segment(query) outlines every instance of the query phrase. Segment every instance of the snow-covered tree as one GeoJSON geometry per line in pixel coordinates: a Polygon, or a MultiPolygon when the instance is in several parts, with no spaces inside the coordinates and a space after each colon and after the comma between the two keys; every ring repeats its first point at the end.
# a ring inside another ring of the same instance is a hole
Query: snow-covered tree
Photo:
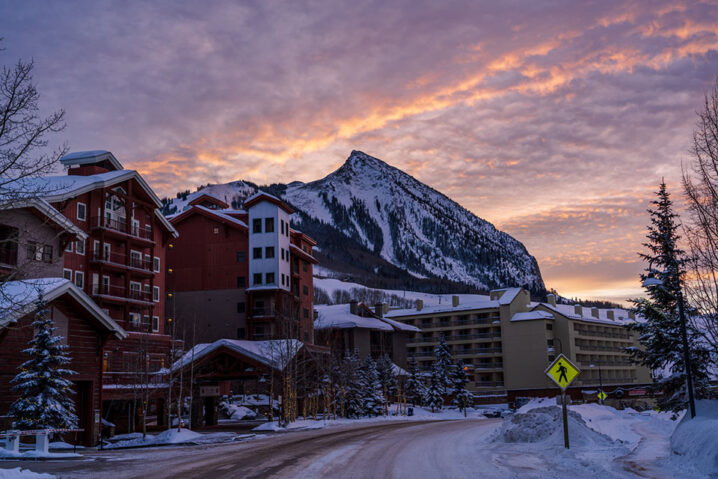
{"type": "MultiPolygon", "coordinates": [[[[678,410],[684,408],[686,403],[686,373],[679,312],[679,299],[683,294],[685,267],[684,253],[679,247],[677,230],[679,226],[665,182],[661,181],[653,207],[649,210],[651,223],[648,227],[647,241],[643,245],[647,251],[639,255],[648,265],[641,277],[648,298],[632,300],[636,314],[645,318],[645,322],[636,322],[631,327],[639,333],[640,348],[629,348],[630,353],[635,360],[648,367],[658,376],[660,386],[664,393],[658,401],[664,409],[678,410]]],[[[699,397],[705,393],[708,377],[705,370],[708,359],[707,351],[699,344],[694,335],[689,336],[689,347],[695,391],[699,397]]]]}
{"type": "Polygon", "coordinates": [[[429,386],[426,390],[424,400],[424,404],[429,407],[431,407],[432,412],[443,409],[444,397],[443,393],[444,387],[442,377],[442,373],[435,363],[432,370],[429,386]]]}
{"type": "Polygon", "coordinates": [[[407,401],[413,406],[422,405],[424,397],[426,394],[426,388],[418,371],[418,367],[415,357],[410,357],[408,365],[408,376],[405,387],[407,401]]]}
{"type": "Polygon", "coordinates": [[[336,406],[340,413],[343,417],[352,418],[356,418],[361,417],[364,413],[362,402],[363,393],[360,384],[360,362],[356,354],[347,351],[344,358],[339,365],[335,373],[337,380],[336,406]]]}
{"type": "Polygon", "coordinates": [[[468,378],[464,367],[463,362],[459,361],[453,368],[451,377],[452,383],[451,395],[453,398],[452,403],[458,407],[466,416],[466,409],[472,405],[474,397],[473,394],[466,389],[466,385],[468,382],[468,378]]]}
{"type": "Polygon", "coordinates": [[[379,379],[375,361],[368,355],[360,368],[359,375],[359,385],[361,393],[361,404],[364,415],[371,416],[377,416],[383,414],[384,410],[384,403],[385,399],[383,395],[382,386],[379,379]]]}
{"type": "Polygon", "coordinates": [[[397,380],[394,370],[394,365],[388,355],[384,354],[377,359],[376,364],[376,368],[379,382],[382,388],[382,393],[384,398],[385,414],[387,411],[386,409],[392,398],[396,396],[397,380]]]}
{"type": "Polygon", "coordinates": [[[434,369],[438,375],[439,383],[441,393],[445,398],[449,393],[452,385],[451,374],[454,365],[453,358],[445,339],[445,336],[442,334],[438,343],[434,350],[435,356],[434,369]]]}
{"type": "Polygon", "coordinates": [[[34,336],[25,352],[31,357],[18,368],[22,371],[10,382],[15,384],[13,390],[18,391],[21,397],[11,404],[9,414],[16,418],[16,426],[20,429],[69,428],[77,427],[78,420],[72,398],[72,383],[66,377],[76,373],[66,368],[71,360],[67,352],[67,346],[62,344],[62,337],[54,336],[54,324],[48,313],[46,303],[41,296],[37,303],[37,311],[33,322],[34,336]]]}

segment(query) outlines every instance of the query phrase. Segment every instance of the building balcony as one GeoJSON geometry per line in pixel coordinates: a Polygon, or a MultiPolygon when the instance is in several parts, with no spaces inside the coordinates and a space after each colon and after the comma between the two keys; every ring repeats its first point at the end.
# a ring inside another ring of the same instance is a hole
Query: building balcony
{"type": "Polygon", "coordinates": [[[127,255],[120,253],[109,253],[103,252],[94,252],[91,256],[91,261],[95,263],[99,263],[118,270],[127,270],[136,272],[148,276],[153,275],[152,262],[131,255],[128,257],[127,255]]]}
{"type": "Polygon", "coordinates": [[[101,284],[92,285],[92,295],[105,300],[120,302],[129,302],[146,306],[153,306],[154,304],[151,292],[144,291],[130,288],[129,290],[121,286],[101,284]]]}
{"type": "Polygon", "coordinates": [[[501,362],[492,362],[494,363],[490,363],[476,364],[472,366],[470,364],[470,368],[474,371],[479,371],[499,369],[503,369],[503,363],[501,362]]]}
{"type": "Polygon", "coordinates": [[[141,388],[146,385],[151,388],[155,387],[167,387],[167,376],[166,372],[148,372],[140,371],[134,372],[123,371],[119,372],[103,372],[103,386],[109,386],[112,388],[128,388],[130,389],[141,388]]]}
{"type": "Polygon", "coordinates": [[[594,345],[590,345],[576,344],[576,347],[584,351],[591,351],[612,352],[628,354],[623,347],[610,346],[594,345]]]}
{"type": "Polygon", "coordinates": [[[623,377],[605,378],[596,378],[576,380],[578,385],[589,386],[598,385],[603,384],[604,386],[608,385],[627,384],[636,382],[638,378],[629,376],[623,377]]]}
{"type": "Polygon", "coordinates": [[[596,366],[611,367],[635,367],[635,364],[629,360],[618,360],[614,361],[606,360],[599,361],[580,361],[581,366],[589,367],[592,365],[596,366]]]}
{"type": "Polygon", "coordinates": [[[502,348],[473,348],[469,349],[464,349],[452,351],[454,356],[471,356],[489,354],[498,354],[502,353],[502,348]]]}
{"type": "Polygon", "coordinates": [[[605,332],[589,330],[584,328],[574,328],[575,333],[578,335],[592,337],[612,338],[619,339],[630,340],[631,338],[630,334],[626,333],[612,332],[605,332]]]}
{"type": "Polygon", "coordinates": [[[96,216],[91,218],[91,229],[102,229],[106,231],[123,237],[127,237],[143,241],[149,243],[154,243],[154,238],[152,229],[143,228],[136,226],[128,225],[124,218],[114,219],[96,216]]]}
{"type": "Polygon", "coordinates": [[[492,388],[503,387],[505,382],[501,381],[479,381],[474,383],[475,388],[492,388]]]}

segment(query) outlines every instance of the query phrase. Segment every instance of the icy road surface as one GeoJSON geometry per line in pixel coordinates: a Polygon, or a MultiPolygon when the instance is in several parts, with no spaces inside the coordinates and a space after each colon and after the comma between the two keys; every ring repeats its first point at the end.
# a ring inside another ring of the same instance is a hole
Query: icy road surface
{"type": "MultiPolygon", "coordinates": [[[[657,458],[656,448],[618,457],[613,449],[585,451],[543,447],[529,443],[492,442],[493,434],[502,423],[499,419],[427,422],[403,422],[365,425],[340,426],[326,429],[275,434],[243,443],[233,444],[162,448],[91,453],[85,461],[26,463],[20,465],[37,472],[49,472],[61,478],[105,477],[120,478],[229,478],[399,478],[415,479],[430,478],[525,478],[546,479],[587,477],[616,478],[656,477],[647,465],[657,458]]],[[[15,467],[15,463],[0,463],[0,468],[15,467]]]]}

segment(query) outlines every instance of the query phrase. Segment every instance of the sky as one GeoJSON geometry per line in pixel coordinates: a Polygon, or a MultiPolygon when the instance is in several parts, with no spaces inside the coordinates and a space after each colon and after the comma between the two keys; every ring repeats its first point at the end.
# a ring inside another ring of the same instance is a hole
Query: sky
{"type": "Polygon", "coordinates": [[[25,2],[0,0],[0,36],[4,37],[0,63],[7,66],[20,58],[35,60],[35,77],[44,110],[66,109],[68,127],[60,136],[73,150],[108,149],[127,167],[137,169],[162,197],[203,184],[245,179],[260,184],[320,179],[341,165],[353,149],[361,150],[411,174],[523,242],[538,261],[545,283],[565,296],[623,301],[641,293],[638,275],[643,267],[638,258],[648,221],[647,208],[662,177],[681,208],[681,169],[690,165],[691,134],[704,97],[718,75],[718,2],[647,1],[643,2],[511,1],[426,2],[414,0],[382,1],[133,2],[25,2]]]}

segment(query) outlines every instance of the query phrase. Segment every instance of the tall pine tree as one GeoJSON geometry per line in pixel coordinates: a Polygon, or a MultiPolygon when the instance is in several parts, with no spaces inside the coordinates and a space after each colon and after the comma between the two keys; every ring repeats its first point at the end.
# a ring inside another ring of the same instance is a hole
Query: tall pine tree
{"type": "Polygon", "coordinates": [[[22,371],[10,382],[15,384],[12,390],[19,391],[21,397],[11,404],[9,414],[16,418],[16,428],[23,429],[76,428],[78,422],[72,397],[72,383],[66,377],[76,373],[66,368],[71,360],[67,352],[67,346],[62,344],[62,337],[54,336],[54,324],[48,313],[47,304],[41,296],[37,302],[37,312],[33,321],[34,335],[27,348],[23,352],[29,354],[30,358],[18,368],[22,371]]]}
{"type": "Polygon", "coordinates": [[[407,400],[412,406],[419,406],[423,404],[423,399],[426,393],[426,387],[420,375],[419,375],[417,362],[415,358],[411,357],[408,364],[408,376],[405,388],[407,400]]]}
{"type": "Polygon", "coordinates": [[[439,385],[442,396],[446,397],[449,393],[452,385],[452,381],[450,376],[454,365],[452,356],[443,334],[442,334],[438,343],[434,350],[435,356],[434,369],[438,375],[439,385]]]}
{"type": "Polygon", "coordinates": [[[433,365],[429,386],[425,392],[424,403],[426,406],[431,407],[432,413],[436,410],[441,410],[443,406],[444,400],[443,390],[444,388],[442,377],[442,373],[437,365],[433,365]]]}
{"type": "Polygon", "coordinates": [[[451,395],[453,398],[452,403],[456,406],[466,415],[466,409],[473,405],[474,395],[466,389],[468,378],[462,361],[458,361],[454,367],[451,375],[452,385],[451,395]]]}
{"type": "Polygon", "coordinates": [[[359,385],[361,393],[361,403],[364,415],[371,416],[377,416],[384,413],[384,397],[381,383],[380,383],[375,361],[368,355],[360,368],[359,375],[359,385]]]}
{"type": "MultiPolygon", "coordinates": [[[[639,255],[648,265],[641,277],[648,297],[632,300],[635,314],[646,319],[630,325],[638,334],[642,348],[629,348],[630,353],[635,360],[651,369],[658,377],[660,387],[664,393],[659,401],[661,407],[676,411],[686,406],[686,374],[678,302],[683,293],[685,272],[684,252],[678,247],[677,220],[665,182],[662,181],[652,207],[649,211],[651,223],[648,227],[647,241],[643,244],[646,252],[639,255]]],[[[708,353],[695,339],[695,335],[690,334],[688,339],[695,393],[699,397],[705,394],[708,377],[706,371],[708,353]]]]}

